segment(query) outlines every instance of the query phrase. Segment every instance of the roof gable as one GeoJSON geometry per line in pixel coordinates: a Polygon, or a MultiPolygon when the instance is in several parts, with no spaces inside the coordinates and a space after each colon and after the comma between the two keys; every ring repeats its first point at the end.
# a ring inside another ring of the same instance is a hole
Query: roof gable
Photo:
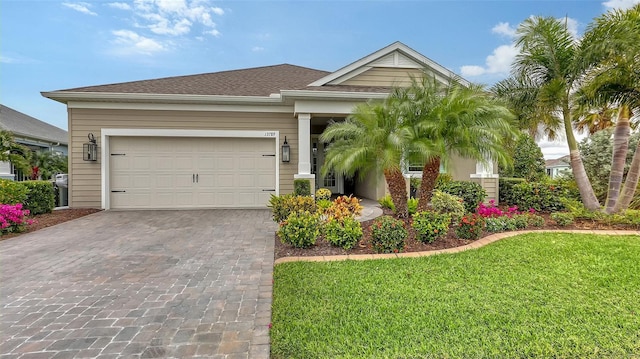
{"type": "Polygon", "coordinates": [[[68,133],[64,130],[42,121],[3,105],[0,105],[0,128],[13,133],[17,137],[24,137],[56,143],[68,144],[68,133]]]}
{"type": "Polygon", "coordinates": [[[320,86],[348,84],[348,81],[360,75],[375,69],[403,69],[410,73],[416,70],[425,70],[432,73],[440,81],[447,82],[451,79],[456,78],[464,84],[468,84],[467,80],[462,79],[456,74],[400,42],[395,42],[390,45],[360,59],[340,69],[309,84],[309,86],[320,86]]]}

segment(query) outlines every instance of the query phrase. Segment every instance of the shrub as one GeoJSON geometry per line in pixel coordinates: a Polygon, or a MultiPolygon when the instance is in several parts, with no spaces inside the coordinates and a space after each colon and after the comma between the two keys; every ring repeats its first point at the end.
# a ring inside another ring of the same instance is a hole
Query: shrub
{"type": "Polygon", "coordinates": [[[574,218],[572,214],[567,212],[555,212],[550,214],[550,216],[558,225],[563,226],[567,226],[573,223],[574,222],[574,218]]]}
{"type": "Polygon", "coordinates": [[[510,217],[506,216],[502,216],[498,217],[489,217],[484,219],[485,223],[485,228],[487,232],[495,233],[500,232],[514,230],[516,229],[516,225],[514,219],[510,217]]]}
{"type": "Polygon", "coordinates": [[[449,194],[458,196],[463,199],[466,212],[472,212],[475,210],[479,203],[483,202],[486,197],[486,192],[479,183],[464,181],[451,181],[436,189],[449,194]]]}
{"type": "Polygon", "coordinates": [[[528,226],[529,222],[529,215],[527,214],[517,214],[512,217],[511,218],[515,229],[524,229],[528,226]]]}
{"type": "Polygon", "coordinates": [[[433,195],[431,199],[431,208],[435,211],[439,213],[445,213],[451,215],[451,220],[453,224],[457,224],[464,214],[466,213],[462,198],[437,190],[434,190],[433,195]]]}
{"type": "Polygon", "coordinates": [[[4,204],[0,205],[0,234],[14,233],[23,231],[26,225],[33,223],[33,221],[27,220],[26,217],[30,214],[29,210],[24,210],[22,204],[18,203],[16,204],[4,204]]]}
{"type": "Polygon", "coordinates": [[[332,206],[333,202],[327,199],[320,199],[322,200],[317,200],[316,203],[317,211],[323,214],[325,213],[328,208],[332,206]]]}
{"type": "Polygon", "coordinates": [[[456,228],[455,232],[458,237],[463,239],[472,240],[478,239],[482,234],[485,224],[484,218],[477,214],[469,214],[462,217],[456,228]]]}
{"type": "Polygon", "coordinates": [[[600,220],[604,219],[605,215],[603,212],[596,210],[597,211],[592,211],[584,207],[583,203],[575,199],[561,198],[560,200],[564,208],[569,211],[574,218],[578,218],[594,220],[600,220]]]}
{"type": "Polygon", "coordinates": [[[325,213],[327,216],[327,218],[332,218],[340,220],[347,217],[352,218],[361,214],[363,208],[360,204],[358,198],[350,196],[345,196],[343,195],[335,199],[330,207],[326,209],[325,213]]]}
{"type": "Polygon", "coordinates": [[[317,190],[315,194],[315,197],[317,201],[324,200],[330,200],[332,193],[329,189],[325,188],[321,188],[317,190]]]}
{"type": "Polygon", "coordinates": [[[409,198],[407,201],[408,210],[408,214],[411,215],[415,214],[417,212],[417,208],[419,199],[417,198],[409,198]]]}
{"type": "Polygon", "coordinates": [[[316,204],[313,198],[306,196],[298,196],[290,194],[289,195],[277,196],[272,195],[270,199],[268,207],[272,209],[273,220],[278,223],[283,221],[288,218],[291,213],[298,213],[303,212],[316,213],[316,204]]]}
{"type": "Polygon", "coordinates": [[[24,203],[27,198],[28,189],[23,185],[23,182],[17,182],[12,180],[0,179],[0,203],[7,204],[11,204],[24,203]]]}
{"type": "Polygon", "coordinates": [[[533,182],[524,182],[513,186],[512,190],[513,200],[512,204],[516,205],[520,208],[533,208],[537,211],[542,212],[552,212],[564,210],[564,206],[561,201],[563,189],[552,184],[533,182]]]}
{"type": "Polygon", "coordinates": [[[387,195],[386,195],[378,200],[378,203],[382,206],[380,207],[390,209],[394,211],[395,211],[395,206],[391,197],[388,193],[387,195]]]}
{"type": "Polygon", "coordinates": [[[320,221],[318,216],[307,211],[299,213],[292,212],[285,221],[281,222],[278,231],[278,235],[282,242],[298,248],[306,248],[314,245],[320,233],[320,221]]]}
{"type": "Polygon", "coordinates": [[[311,196],[310,181],[307,179],[294,179],[294,194],[298,196],[311,196]]]}
{"type": "Polygon", "coordinates": [[[528,224],[533,227],[543,227],[545,223],[545,221],[543,217],[539,215],[533,214],[529,214],[528,217],[528,224]]]}
{"type": "Polygon", "coordinates": [[[27,197],[24,202],[24,208],[30,210],[32,215],[36,215],[51,212],[55,206],[55,193],[53,183],[48,181],[26,181],[21,183],[27,190],[27,197]]]}
{"type": "Polygon", "coordinates": [[[372,227],[372,237],[371,239],[374,250],[379,253],[395,253],[400,252],[404,249],[407,232],[404,226],[404,222],[400,220],[397,220],[389,216],[383,216],[374,220],[372,227]]]}
{"type": "Polygon", "coordinates": [[[503,178],[499,178],[499,203],[513,204],[514,202],[513,187],[518,184],[526,182],[526,180],[522,178],[503,178]]]}
{"type": "Polygon", "coordinates": [[[441,173],[437,176],[435,186],[434,188],[440,188],[453,181],[453,178],[451,174],[445,173],[441,173]]]}
{"type": "Polygon", "coordinates": [[[485,203],[480,203],[476,209],[476,213],[485,218],[492,217],[497,217],[504,216],[511,217],[517,214],[519,214],[517,206],[509,207],[506,212],[502,210],[496,206],[494,200],[490,200],[488,205],[483,204],[485,203]]]}
{"type": "Polygon", "coordinates": [[[330,218],[324,225],[323,231],[326,240],[330,243],[335,246],[341,247],[347,250],[350,249],[362,238],[363,232],[360,222],[353,218],[346,217],[341,220],[330,218]]]}
{"type": "Polygon", "coordinates": [[[440,237],[446,234],[451,222],[451,215],[430,211],[422,211],[424,212],[419,212],[413,215],[413,220],[412,227],[415,228],[420,240],[424,243],[432,243],[440,237]]]}
{"type": "Polygon", "coordinates": [[[510,152],[512,153],[513,162],[513,166],[507,168],[500,166],[500,176],[523,178],[530,181],[536,181],[542,179],[545,175],[545,161],[541,150],[532,137],[526,134],[522,134],[517,140],[510,152]]]}

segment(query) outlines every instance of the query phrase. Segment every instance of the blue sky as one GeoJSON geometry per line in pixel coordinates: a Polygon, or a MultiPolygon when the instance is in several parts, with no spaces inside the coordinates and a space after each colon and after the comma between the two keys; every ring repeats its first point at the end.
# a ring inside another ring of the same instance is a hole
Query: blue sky
{"type": "MultiPolygon", "coordinates": [[[[66,106],[40,96],[40,92],[85,86],[287,63],[330,71],[336,70],[395,41],[400,41],[471,81],[490,84],[506,77],[515,52],[511,44],[513,32],[519,23],[531,15],[568,17],[568,24],[578,36],[592,19],[611,8],[627,7],[640,0],[546,0],[410,1],[229,1],[195,0],[105,0],[97,1],[3,0],[0,9],[0,101],[5,105],[59,127],[67,129],[66,106]]],[[[567,152],[565,147],[542,143],[546,157],[554,157],[567,152]]]]}

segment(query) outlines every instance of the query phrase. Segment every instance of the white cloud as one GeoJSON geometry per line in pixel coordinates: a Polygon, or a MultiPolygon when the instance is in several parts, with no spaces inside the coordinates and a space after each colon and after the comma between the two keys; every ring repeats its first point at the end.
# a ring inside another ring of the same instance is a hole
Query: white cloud
{"type": "Polygon", "coordinates": [[[574,39],[578,39],[579,38],[578,33],[578,21],[572,18],[568,17],[564,18],[560,18],[559,20],[566,23],[566,25],[568,32],[572,35],[574,39]]]}
{"type": "Polygon", "coordinates": [[[609,0],[602,3],[606,8],[613,9],[626,9],[630,8],[636,4],[640,3],[640,0],[609,0]]]}
{"type": "Polygon", "coordinates": [[[86,14],[95,16],[98,14],[88,9],[91,5],[87,3],[83,2],[71,3],[65,2],[61,4],[66,7],[70,8],[76,11],[86,14]]]}
{"type": "Polygon", "coordinates": [[[135,32],[128,30],[117,30],[112,32],[115,37],[114,42],[120,46],[117,52],[121,54],[136,54],[151,55],[155,53],[168,50],[167,46],[157,41],[140,35],[135,32]]]}
{"type": "Polygon", "coordinates": [[[508,37],[511,38],[515,37],[516,33],[516,28],[511,26],[508,22],[500,22],[500,23],[494,26],[491,31],[496,34],[503,35],[508,37]]]}
{"type": "Polygon", "coordinates": [[[129,4],[121,2],[116,2],[112,3],[108,3],[107,5],[110,7],[119,9],[124,10],[131,10],[131,6],[129,4]]]}
{"type": "Polygon", "coordinates": [[[255,46],[250,50],[253,52],[260,52],[265,50],[264,47],[256,46],[255,46]]]}
{"type": "Polygon", "coordinates": [[[19,61],[19,60],[14,58],[2,55],[0,55],[0,63],[4,63],[9,64],[18,63],[19,61]]]}
{"type": "Polygon", "coordinates": [[[493,51],[491,55],[487,56],[484,67],[475,65],[467,65],[461,67],[461,75],[471,77],[487,74],[492,74],[505,75],[509,73],[512,64],[515,58],[518,53],[518,49],[512,45],[501,45],[493,51]]]}
{"type": "Polygon", "coordinates": [[[201,29],[202,34],[208,34],[214,36],[220,36],[220,32],[216,29],[217,25],[213,19],[216,16],[221,16],[225,13],[223,9],[218,7],[212,6],[210,0],[134,0],[133,9],[135,13],[141,21],[137,26],[146,28],[157,34],[165,35],[178,36],[189,34],[198,25],[201,29]]]}

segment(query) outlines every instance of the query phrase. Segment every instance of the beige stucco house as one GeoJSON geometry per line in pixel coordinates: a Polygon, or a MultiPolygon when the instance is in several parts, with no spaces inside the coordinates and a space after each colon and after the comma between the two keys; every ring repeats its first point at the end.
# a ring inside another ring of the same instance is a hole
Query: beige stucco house
{"type": "MultiPolygon", "coordinates": [[[[424,68],[445,82],[455,74],[398,41],[333,72],[329,72],[286,64],[213,73],[78,88],[42,93],[45,97],[64,103],[68,106],[70,206],[111,209],[158,208],[264,207],[272,194],[292,193],[294,178],[310,179],[314,188],[325,187],[336,193],[353,193],[362,197],[377,199],[385,194],[384,178],[369,173],[362,182],[331,173],[324,178],[319,175],[323,161],[324,145],[317,139],[330,121],[340,121],[350,114],[357,103],[385,98],[392,87],[409,83],[410,75],[419,75],[424,68]],[[83,160],[83,145],[90,133],[96,138],[99,153],[94,161],[83,160]],[[290,147],[290,162],[283,162],[282,148],[285,143],[290,147]]],[[[477,181],[485,187],[491,197],[495,197],[497,177],[493,170],[469,160],[459,159],[450,171],[455,179],[477,181]]],[[[420,173],[407,170],[407,177],[420,173]]]]}

